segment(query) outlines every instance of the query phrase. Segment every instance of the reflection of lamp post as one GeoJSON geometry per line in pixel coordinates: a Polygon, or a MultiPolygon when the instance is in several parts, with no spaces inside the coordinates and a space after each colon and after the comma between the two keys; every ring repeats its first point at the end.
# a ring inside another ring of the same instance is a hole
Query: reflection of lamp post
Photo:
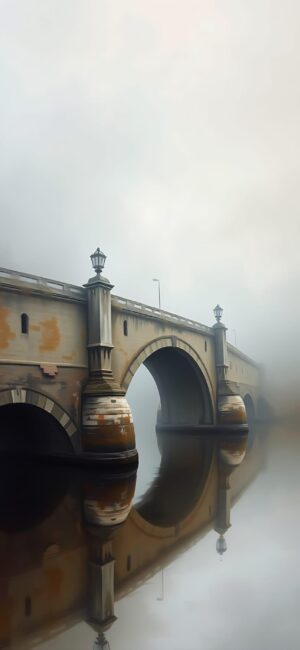
{"type": "Polygon", "coordinates": [[[159,309],[161,309],[161,301],[160,284],[160,280],[156,278],[155,279],[154,277],[153,282],[157,282],[158,284],[158,295],[159,305],[159,309]]]}
{"type": "Polygon", "coordinates": [[[104,633],[100,632],[97,637],[96,640],[93,645],[93,650],[110,650],[110,646],[108,642],[105,638],[104,633]]]}
{"type": "Polygon", "coordinates": [[[216,549],[217,553],[221,555],[221,556],[226,552],[227,548],[226,540],[225,539],[222,533],[219,537],[217,540],[216,545],[216,549]]]}

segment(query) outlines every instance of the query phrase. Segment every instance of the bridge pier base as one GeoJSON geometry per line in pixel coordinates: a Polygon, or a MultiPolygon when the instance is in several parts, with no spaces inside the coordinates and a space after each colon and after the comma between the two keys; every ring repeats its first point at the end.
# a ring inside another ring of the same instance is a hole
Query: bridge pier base
{"type": "Polygon", "coordinates": [[[219,384],[217,400],[217,422],[219,426],[227,428],[240,428],[243,430],[248,430],[246,411],[243,399],[231,389],[227,382],[225,381],[219,384]]]}
{"type": "Polygon", "coordinates": [[[118,388],[113,379],[108,383],[106,378],[101,377],[90,380],[86,386],[83,395],[82,420],[82,451],[97,453],[97,458],[110,464],[115,463],[128,463],[137,464],[138,457],[135,445],[135,434],[131,411],[128,403],[120,387],[118,388]]]}

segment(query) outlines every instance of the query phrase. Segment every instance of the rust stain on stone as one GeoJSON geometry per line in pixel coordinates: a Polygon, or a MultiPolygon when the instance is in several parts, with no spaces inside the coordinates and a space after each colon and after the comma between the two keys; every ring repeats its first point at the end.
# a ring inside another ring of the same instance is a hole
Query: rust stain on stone
{"type": "Polygon", "coordinates": [[[40,351],[51,351],[56,350],[59,344],[61,336],[56,317],[52,317],[51,319],[42,321],[40,322],[42,338],[41,342],[39,347],[40,351]]]}
{"type": "Polygon", "coordinates": [[[7,320],[10,310],[4,307],[0,307],[0,349],[4,349],[8,347],[10,343],[10,341],[16,338],[16,334],[12,331],[9,324],[7,320]]]}
{"type": "Polygon", "coordinates": [[[29,327],[30,331],[37,332],[41,330],[39,329],[41,329],[39,325],[30,325],[29,327]]]}

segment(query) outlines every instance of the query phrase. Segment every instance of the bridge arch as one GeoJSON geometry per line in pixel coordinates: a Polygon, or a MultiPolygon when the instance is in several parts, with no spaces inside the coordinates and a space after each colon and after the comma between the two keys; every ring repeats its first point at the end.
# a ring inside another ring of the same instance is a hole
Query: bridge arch
{"type": "MultiPolygon", "coordinates": [[[[36,435],[39,435],[38,429],[42,428],[40,442],[43,443],[43,431],[45,438],[45,446],[49,445],[48,451],[61,451],[78,453],[81,447],[80,442],[80,434],[73,420],[67,412],[49,396],[34,390],[21,387],[15,387],[0,392],[0,421],[1,433],[5,430],[5,426],[9,427],[11,421],[14,428],[14,434],[19,422],[26,426],[33,425],[36,435]],[[58,444],[56,450],[56,441],[58,444]]],[[[0,449],[1,447],[1,435],[0,433],[0,449]]]]}
{"type": "Polygon", "coordinates": [[[142,348],[131,361],[124,374],[121,384],[126,391],[132,379],[141,364],[145,365],[153,377],[159,391],[161,403],[161,414],[159,424],[163,425],[186,426],[196,426],[202,424],[212,424],[215,420],[215,400],[212,382],[205,365],[199,355],[188,343],[176,337],[167,336],[155,339],[142,348]]]}

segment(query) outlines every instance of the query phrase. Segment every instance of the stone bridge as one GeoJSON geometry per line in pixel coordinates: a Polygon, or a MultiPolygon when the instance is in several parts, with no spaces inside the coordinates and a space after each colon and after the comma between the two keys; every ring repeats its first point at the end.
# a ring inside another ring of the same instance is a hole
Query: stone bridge
{"type": "Polygon", "coordinates": [[[1,268],[0,273],[0,395],[1,449],[11,446],[13,439],[20,449],[30,446],[35,450],[66,453],[97,452],[97,457],[112,461],[136,462],[134,431],[131,413],[125,395],[131,380],[142,362],[153,376],[159,390],[161,405],[158,425],[173,430],[229,429],[245,430],[247,426],[246,412],[251,419],[259,414],[261,377],[260,366],[226,341],[226,328],[219,315],[214,326],[209,327],[186,318],[111,294],[112,285],[101,273],[106,257],[98,249],[91,259],[97,274],[81,287],[1,268]],[[24,429],[31,435],[24,435],[24,429]]]}

